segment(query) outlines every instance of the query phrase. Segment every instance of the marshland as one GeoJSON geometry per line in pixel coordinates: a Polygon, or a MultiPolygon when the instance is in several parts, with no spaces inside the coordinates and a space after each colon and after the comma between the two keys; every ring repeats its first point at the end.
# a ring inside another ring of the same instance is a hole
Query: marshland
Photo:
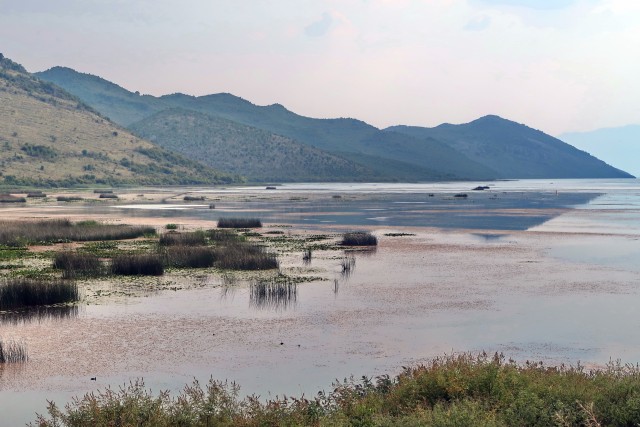
{"type": "MultiPolygon", "coordinates": [[[[482,194],[469,192],[475,183],[419,185],[284,185],[267,192],[263,188],[117,189],[117,199],[99,199],[100,191],[67,191],[0,206],[4,222],[0,252],[2,283],[69,283],[78,290],[68,299],[36,306],[24,305],[0,312],[0,340],[22,347],[27,359],[0,365],[0,398],[4,415],[15,423],[35,421],[35,412],[46,413],[47,398],[62,407],[75,396],[144,379],[145,390],[170,390],[174,397],[196,378],[204,388],[210,379],[234,381],[241,386],[233,412],[239,421],[251,403],[240,403],[245,395],[257,394],[259,403],[284,395],[311,399],[297,408],[317,408],[326,425],[337,425],[369,407],[381,425],[392,425],[388,389],[400,394],[409,377],[424,378],[401,368],[425,364],[427,372],[435,372],[434,358],[455,354],[503,353],[515,362],[451,358],[436,364],[440,368],[457,364],[480,377],[496,370],[523,384],[521,397],[568,377],[582,385],[598,377],[597,390],[635,387],[637,373],[629,368],[621,377],[606,365],[611,359],[634,364],[640,359],[640,347],[631,333],[640,320],[636,312],[640,226],[640,184],[628,181],[530,181],[496,182],[482,194]],[[552,375],[525,362],[542,361],[545,366],[582,366],[584,373],[552,375]],[[334,404],[315,406],[314,397],[322,389],[334,404]],[[346,405],[341,413],[330,412],[339,398],[346,405]],[[229,228],[218,228],[222,220],[240,221],[229,228]],[[332,386],[334,379],[347,379],[348,385],[332,386]],[[589,377],[590,369],[602,369],[602,376],[589,377]],[[349,383],[351,375],[368,380],[349,383]],[[374,378],[388,374],[389,383],[374,378]],[[185,194],[204,200],[185,200],[185,194]],[[453,197],[467,191],[468,198],[453,197]]],[[[479,414],[489,396],[473,402],[460,393],[454,406],[435,396],[429,411],[413,416],[434,419],[450,411],[505,425],[494,412],[479,414]]],[[[570,395],[564,415],[575,421],[593,412],[598,420],[613,420],[591,390],[580,396],[570,395]]],[[[278,415],[296,417],[301,414],[282,406],[278,415]]],[[[503,403],[518,407],[517,399],[503,403]]],[[[549,403],[540,396],[540,408],[549,403]]]]}

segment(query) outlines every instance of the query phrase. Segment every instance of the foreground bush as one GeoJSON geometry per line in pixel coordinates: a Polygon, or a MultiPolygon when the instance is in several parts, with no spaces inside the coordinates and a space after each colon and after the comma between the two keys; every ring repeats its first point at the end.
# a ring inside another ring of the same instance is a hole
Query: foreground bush
{"type": "Polygon", "coordinates": [[[167,391],[154,396],[140,381],[118,391],[109,390],[89,394],[72,402],[63,411],[52,403],[48,407],[49,417],[38,417],[37,426],[111,426],[115,425],[162,426],[414,426],[632,426],[640,424],[640,371],[638,367],[613,364],[602,370],[586,371],[580,367],[547,367],[537,363],[518,365],[497,355],[492,358],[484,354],[478,356],[464,355],[440,358],[421,366],[406,369],[396,378],[382,376],[373,380],[365,377],[359,383],[352,380],[334,384],[333,392],[321,392],[314,398],[285,398],[263,402],[254,397],[239,399],[237,386],[211,380],[204,389],[196,382],[173,399],[167,391]]]}
{"type": "Polygon", "coordinates": [[[75,302],[79,300],[79,293],[77,284],[71,282],[59,280],[42,280],[18,278],[7,279],[0,283],[0,310],[9,310],[47,305],[75,302]]]}
{"type": "Polygon", "coordinates": [[[348,246],[377,246],[377,238],[373,234],[366,232],[351,232],[349,233],[345,233],[341,242],[341,245],[348,246]]]}

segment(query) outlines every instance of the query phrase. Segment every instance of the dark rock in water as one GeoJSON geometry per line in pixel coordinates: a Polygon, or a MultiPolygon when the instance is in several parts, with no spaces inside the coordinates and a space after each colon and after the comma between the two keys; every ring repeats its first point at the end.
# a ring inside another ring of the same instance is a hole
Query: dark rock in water
{"type": "Polygon", "coordinates": [[[460,194],[455,194],[454,197],[457,198],[467,198],[468,196],[467,194],[463,193],[458,193],[460,194]]]}
{"type": "Polygon", "coordinates": [[[490,188],[489,186],[478,186],[472,189],[474,191],[479,191],[491,189],[490,188]]]}

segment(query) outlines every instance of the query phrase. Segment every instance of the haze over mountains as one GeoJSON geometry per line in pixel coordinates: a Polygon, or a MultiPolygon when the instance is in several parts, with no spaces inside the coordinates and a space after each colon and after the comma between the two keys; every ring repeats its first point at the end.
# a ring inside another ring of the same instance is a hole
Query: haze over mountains
{"type": "Polygon", "coordinates": [[[487,116],[463,125],[444,124],[434,128],[397,126],[381,130],[356,119],[316,119],[300,116],[279,105],[258,106],[230,94],[219,94],[197,97],[181,94],[175,94],[158,97],[134,93],[99,77],[77,72],[68,68],[56,67],[34,75],[67,91],[95,110],[136,134],[141,140],[146,139],[163,148],[163,152],[179,153],[212,168],[243,176],[252,181],[420,181],[469,179],[480,180],[518,178],[598,178],[631,177],[626,173],[610,166],[592,156],[542,132],[496,116],[487,116]]]}

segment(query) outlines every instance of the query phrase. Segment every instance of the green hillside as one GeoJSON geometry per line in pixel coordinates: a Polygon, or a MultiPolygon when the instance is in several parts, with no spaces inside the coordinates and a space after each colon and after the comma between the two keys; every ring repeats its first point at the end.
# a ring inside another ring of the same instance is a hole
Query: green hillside
{"type": "Polygon", "coordinates": [[[432,128],[401,126],[390,127],[386,131],[391,131],[422,139],[435,138],[471,159],[498,172],[500,178],[628,178],[633,176],[607,164],[591,155],[542,132],[499,117],[490,115],[465,124],[457,125],[445,124],[432,128]]]}
{"type": "Polygon", "coordinates": [[[0,55],[0,163],[1,185],[68,186],[79,184],[106,184],[113,185],[136,184],[209,184],[235,181],[232,176],[214,170],[163,149],[137,137],[98,114],[75,97],[55,85],[37,79],[26,72],[22,66],[0,55]]]}
{"type": "Polygon", "coordinates": [[[262,130],[224,119],[186,110],[172,109],[163,111],[130,126],[131,130],[138,135],[152,141],[165,148],[182,154],[193,159],[198,159],[209,166],[245,176],[251,181],[265,182],[306,181],[342,181],[360,177],[367,180],[379,180],[383,177],[358,164],[281,136],[262,130]]]}

